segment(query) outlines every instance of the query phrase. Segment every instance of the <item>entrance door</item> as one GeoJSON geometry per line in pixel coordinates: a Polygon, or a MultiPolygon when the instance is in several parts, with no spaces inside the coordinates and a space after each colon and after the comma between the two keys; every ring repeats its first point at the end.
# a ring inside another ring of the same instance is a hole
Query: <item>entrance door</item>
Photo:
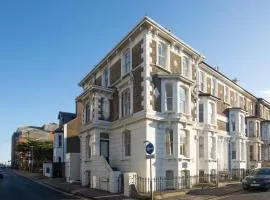
{"type": "Polygon", "coordinates": [[[165,175],[166,177],[166,189],[173,189],[174,187],[174,174],[172,170],[167,170],[165,175]]]}
{"type": "Polygon", "coordinates": [[[104,157],[109,163],[109,141],[107,140],[101,140],[100,143],[100,155],[104,156],[104,157]]]}

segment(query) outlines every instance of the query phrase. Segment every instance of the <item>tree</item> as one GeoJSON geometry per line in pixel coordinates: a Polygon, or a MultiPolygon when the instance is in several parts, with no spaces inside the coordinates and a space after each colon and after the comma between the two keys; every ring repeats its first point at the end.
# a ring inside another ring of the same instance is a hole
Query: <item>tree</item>
{"type": "Polygon", "coordinates": [[[17,154],[24,155],[25,158],[27,154],[32,156],[29,159],[33,161],[34,165],[31,167],[36,170],[42,168],[43,162],[45,162],[52,161],[53,153],[53,142],[51,141],[38,141],[40,140],[27,139],[26,142],[22,142],[17,144],[16,147],[17,154]]]}

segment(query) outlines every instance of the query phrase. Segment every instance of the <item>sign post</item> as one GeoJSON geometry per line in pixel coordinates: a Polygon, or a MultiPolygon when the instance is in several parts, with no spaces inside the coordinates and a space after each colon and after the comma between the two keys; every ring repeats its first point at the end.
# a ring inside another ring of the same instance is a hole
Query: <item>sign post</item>
{"type": "Polygon", "coordinates": [[[151,200],[153,200],[153,194],[152,179],[152,154],[154,151],[154,146],[150,141],[146,146],[146,153],[150,155],[150,186],[151,200]]]}

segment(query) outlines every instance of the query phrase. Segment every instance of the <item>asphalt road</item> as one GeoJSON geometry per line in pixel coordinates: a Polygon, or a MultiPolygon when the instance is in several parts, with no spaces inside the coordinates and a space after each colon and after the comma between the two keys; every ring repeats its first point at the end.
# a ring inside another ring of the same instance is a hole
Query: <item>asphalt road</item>
{"type": "Polygon", "coordinates": [[[243,190],[236,193],[230,194],[232,195],[227,195],[223,197],[217,198],[220,200],[269,200],[270,198],[270,190],[266,191],[256,190],[245,191],[243,190]]]}
{"type": "Polygon", "coordinates": [[[10,170],[8,169],[0,169],[0,173],[4,174],[4,179],[0,179],[0,199],[3,200],[55,200],[74,199],[78,199],[78,198],[55,191],[48,188],[32,181],[26,178],[16,174],[10,170]]]}

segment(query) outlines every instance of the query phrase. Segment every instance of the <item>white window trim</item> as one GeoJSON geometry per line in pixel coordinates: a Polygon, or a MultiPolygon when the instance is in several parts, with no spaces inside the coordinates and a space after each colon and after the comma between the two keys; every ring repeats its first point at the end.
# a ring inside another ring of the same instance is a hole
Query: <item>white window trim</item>
{"type": "Polygon", "coordinates": [[[121,89],[119,89],[119,105],[118,103],[119,107],[119,119],[128,117],[132,115],[133,113],[133,81],[130,81],[123,83],[121,89]],[[131,90],[130,91],[130,115],[123,117],[122,114],[122,92],[126,90],[127,89],[131,90]]]}
{"type": "Polygon", "coordinates": [[[171,45],[167,42],[165,41],[160,38],[159,38],[155,41],[157,42],[156,51],[156,64],[157,66],[165,69],[169,71],[170,71],[170,51],[171,47],[170,49],[171,45]],[[165,66],[163,66],[159,65],[159,51],[158,47],[160,43],[162,43],[166,46],[167,50],[166,55],[166,61],[165,66]]]}
{"type": "Polygon", "coordinates": [[[110,85],[110,73],[109,75],[110,72],[109,67],[105,67],[105,68],[102,72],[102,86],[105,87],[105,83],[105,79],[104,74],[105,70],[107,70],[107,77],[108,75],[107,79],[108,83],[107,82],[108,85],[106,87],[109,87],[110,85]]]}
{"type": "Polygon", "coordinates": [[[171,113],[175,112],[176,108],[176,96],[177,98],[176,94],[179,92],[176,92],[176,81],[172,80],[162,80],[161,83],[161,100],[162,104],[161,105],[161,109],[163,113],[171,113]],[[166,100],[166,87],[165,87],[168,82],[171,82],[172,84],[173,97],[172,104],[172,111],[167,111],[166,108],[165,104],[166,100]]]}
{"type": "Polygon", "coordinates": [[[192,71],[192,61],[189,57],[189,56],[183,53],[182,52],[182,57],[181,62],[182,60],[181,67],[181,71],[183,76],[188,78],[192,78],[191,77],[192,72],[191,74],[192,71]],[[188,76],[184,75],[184,59],[187,58],[188,62],[188,75],[186,75],[188,76]]]}
{"type": "Polygon", "coordinates": [[[199,88],[198,89],[202,92],[204,92],[206,87],[206,76],[205,71],[204,73],[201,69],[199,72],[199,77],[198,75],[199,79],[199,88]],[[203,84],[203,88],[201,88],[201,83],[203,84]],[[201,78],[203,78],[202,82],[201,82],[201,78]]]}
{"type": "Polygon", "coordinates": [[[121,56],[121,77],[122,77],[128,74],[132,71],[132,49],[130,44],[129,46],[122,51],[121,56]],[[125,68],[124,70],[125,66],[125,56],[126,52],[129,52],[130,56],[130,71],[126,73],[125,72],[125,68]]]}
{"type": "Polygon", "coordinates": [[[179,103],[180,97],[180,89],[181,87],[185,89],[186,91],[186,105],[185,112],[181,114],[183,114],[190,115],[191,113],[191,94],[190,87],[189,87],[185,85],[180,83],[181,84],[177,84],[177,110],[178,113],[182,113],[180,111],[180,101],[179,103]]]}
{"type": "Polygon", "coordinates": [[[216,125],[217,121],[217,107],[216,109],[217,105],[216,107],[216,102],[209,100],[207,102],[207,113],[206,111],[207,115],[207,121],[208,123],[206,124],[215,125],[216,125]],[[211,122],[209,118],[209,110],[210,104],[213,104],[213,119],[214,123],[211,122]]]}

